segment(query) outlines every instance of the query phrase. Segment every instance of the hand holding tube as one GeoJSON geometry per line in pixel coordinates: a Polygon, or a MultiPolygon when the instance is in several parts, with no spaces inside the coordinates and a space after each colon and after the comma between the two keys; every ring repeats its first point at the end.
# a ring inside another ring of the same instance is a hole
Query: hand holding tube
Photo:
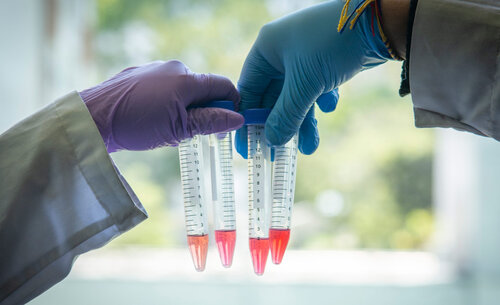
{"type": "Polygon", "coordinates": [[[177,146],[182,140],[198,134],[207,134],[230,131],[239,128],[243,123],[243,117],[237,113],[229,110],[217,108],[195,108],[187,110],[189,105],[198,105],[215,100],[229,100],[234,102],[237,108],[240,98],[236,89],[229,79],[218,75],[193,73],[182,63],[178,61],[154,62],[143,66],[127,68],[110,79],[94,87],[80,92],[80,94],[96,124],[109,152],[121,150],[146,150],[168,145],[177,146]]]}
{"type": "MultiPolygon", "coordinates": [[[[338,0],[316,5],[276,20],[264,26],[250,51],[243,67],[238,85],[242,99],[240,108],[244,110],[250,108],[262,107],[273,108],[266,124],[266,137],[272,145],[283,145],[299,130],[299,148],[302,152],[311,153],[315,150],[318,143],[315,121],[312,113],[314,102],[318,101],[320,108],[328,111],[336,105],[336,98],[332,91],[361,71],[386,62],[391,56],[385,44],[386,40],[378,25],[378,9],[372,0],[351,0],[346,2],[338,0]]],[[[237,147],[242,146],[237,150],[242,154],[246,153],[242,136],[237,138],[237,147]]]]}

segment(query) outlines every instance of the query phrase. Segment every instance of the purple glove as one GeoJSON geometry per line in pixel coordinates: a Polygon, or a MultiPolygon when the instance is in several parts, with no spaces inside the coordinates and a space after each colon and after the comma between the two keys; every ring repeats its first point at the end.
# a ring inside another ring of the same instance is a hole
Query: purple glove
{"type": "Polygon", "coordinates": [[[197,74],[190,71],[183,63],[174,60],[166,62],[154,62],[143,66],[127,68],[110,79],[94,87],[84,90],[80,94],[96,124],[109,153],[121,150],[147,150],[169,145],[176,146],[180,141],[198,134],[206,134],[226,132],[240,128],[244,121],[243,117],[236,112],[224,109],[214,108],[203,108],[185,109],[191,105],[199,105],[216,100],[228,100],[233,101],[237,110],[240,99],[239,94],[229,79],[221,76],[210,74],[197,74]]]}

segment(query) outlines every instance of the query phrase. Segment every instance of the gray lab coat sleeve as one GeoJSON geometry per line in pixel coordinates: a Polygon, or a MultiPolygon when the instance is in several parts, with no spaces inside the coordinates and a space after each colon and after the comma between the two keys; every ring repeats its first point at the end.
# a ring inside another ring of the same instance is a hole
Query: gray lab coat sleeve
{"type": "Polygon", "coordinates": [[[146,212],[133,192],[115,167],[107,152],[99,133],[87,109],[78,94],[74,91],[21,122],[0,136],[0,304],[18,304],[27,302],[63,279],[69,272],[73,262],[79,254],[101,247],[115,237],[128,230],[146,218],[146,212]]]}
{"type": "Polygon", "coordinates": [[[417,127],[448,127],[471,132],[500,140],[500,0],[418,0],[412,32],[409,67],[410,85],[414,107],[415,121],[417,127]]]}

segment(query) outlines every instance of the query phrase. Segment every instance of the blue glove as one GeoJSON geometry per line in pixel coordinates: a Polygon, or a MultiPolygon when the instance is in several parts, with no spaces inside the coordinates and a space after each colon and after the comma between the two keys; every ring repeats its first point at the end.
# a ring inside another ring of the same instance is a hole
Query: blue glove
{"type": "MultiPolygon", "coordinates": [[[[379,23],[379,15],[374,0],[348,0],[344,2],[337,0],[316,5],[276,20],[264,26],[245,61],[238,84],[241,96],[240,110],[252,108],[265,107],[273,108],[265,126],[266,136],[271,145],[280,145],[286,143],[299,130],[299,148],[303,154],[310,154],[315,151],[319,143],[317,123],[314,117],[314,102],[316,101],[321,110],[328,112],[335,109],[339,97],[336,88],[359,72],[386,62],[392,56],[386,46],[386,40],[379,23]]],[[[246,129],[242,128],[237,132],[236,149],[244,158],[247,154],[246,129]]]]}

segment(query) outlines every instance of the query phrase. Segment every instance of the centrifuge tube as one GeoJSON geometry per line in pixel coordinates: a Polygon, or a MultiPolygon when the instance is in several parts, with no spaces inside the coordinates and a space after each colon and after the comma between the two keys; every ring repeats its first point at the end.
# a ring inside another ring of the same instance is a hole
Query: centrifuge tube
{"type": "Polygon", "coordinates": [[[263,275],[269,251],[269,229],[271,213],[271,203],[272,199],[271,188],[271,150],[266,141],[264,129],[264,124],[269,113],[269,109],[250,109],[243,113],[248,132],[248,171],[249,203],[249,245],[251,253],[254,270],[257,275],[263,275]]]}
{"type": "MultiPolygon", "coordinates": [[[[212,198],[214,214],[215,239],[223,267],[229,268],[232,264],[236,238],[236,224],[233,170],[232,137],[231,133],[210,134],[209,138],[210,156],[211,172],[212,198]]],[[[234,103],[231,101],[217,101],[204,105],[204,107],[215,107],[222,108],[234,111],[234,103]]]]}
{"type": "Polygon", "coordinates": [[[197,135],[189,139],[183,140],[179,145],[179,153],[182,191],[183,195],[186,227],[188,237],[187,238],[188,244],[196,271],[203,271],[205,268],[208,246],[208,228],[205,197],[204,191],[203,164],[202,136],[197,135]]]}
{"type": "Polygon", "coordinates": [[[274,264],[280,264],[289,240],[291,223],[292,209],[294,201],[294,196],[296,176],[296,170],[298,147],[298,136],[296,133],[289,142],[283,145],[274,147],[273,179],[272,190],[273,198],[272,205],[271,228],[269,233],[270,237],[270,245],[272,260],[274,264]]]}

